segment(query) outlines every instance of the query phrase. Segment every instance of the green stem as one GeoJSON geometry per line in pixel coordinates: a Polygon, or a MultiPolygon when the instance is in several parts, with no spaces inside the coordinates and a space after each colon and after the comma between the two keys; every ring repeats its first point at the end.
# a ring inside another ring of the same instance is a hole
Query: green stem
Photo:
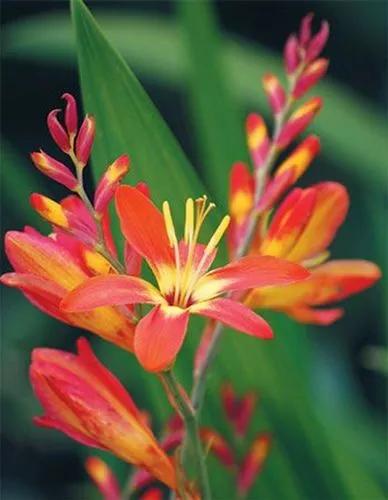
{"type": "Polygon", "coordinates": [[[192,454],[195,461],[196,470],[198,475],[198,481],[202,500],[211,500],[211,495],[205,460],[199,433],[197,417],[193,407],[185,398],[180,391],[179,385],[172,371],[162,372],[161,377],[175,403],[178,410],[184,422],[188,442],[191,443],[192,454]]]}

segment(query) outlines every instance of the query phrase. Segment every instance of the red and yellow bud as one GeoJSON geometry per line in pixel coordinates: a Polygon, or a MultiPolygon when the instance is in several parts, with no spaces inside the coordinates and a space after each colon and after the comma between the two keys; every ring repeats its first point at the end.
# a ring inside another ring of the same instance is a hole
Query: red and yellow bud
{"type": "Polygon", "coordinates": [[[78,128],[78,119],[77,104],[75,99],[72,95],[68,93],[63,93],[62,98],[66,100],[65,117],[65,123],[68,134],[74,137],[76,135],[78,128]]]}
{"type": "Polygon", "coordinates": [[[144,468],[157,479],[163,482],[174,490],[176,486],[176,476],[172,460],[166,455],[157,442],[150,428],[146,425],[142,414],[117,378],[102,365],[95,356],[86,340],[81,338],[77,343],[78,352],[76,355],[58,350],[38,348],[33,351],[30,372],[32,386],[45,411],[45,415],[34,420],[38,425],[59,430],[83,444],[109,451],[124,461],[144,468]]]}
{"type": "Polygon", "coordinates": [[[53,109],[49,114],[47,118],[47,123],[49,131],[53,139],[60,149],[66,153],[69,153],[71,148],[69,137],[67,133],[63,127],[60,123],[57,118],[57,114],[62,110],[58,109],[53,109]]]}
{"type": "Polygon", "coordinates": [[[212,452],[224,466],[229,467],[233,467],[235,464],[235,458],[233,453],[229,446],[223,437],[218,433],[212,429],[205,427],[200,428],[200,436],[205,448],[212,452]]]}
{"type": "Polygon", "coordinates": [[[285,161],[283,161],[276,171],[275,178],[281,176],[287,171],[291,171],[292,175],[290,180],[290,184],[294,184],[304,173],[320,150],[320,142],[318,136],[310,135],[300,143],[288,157],[285,161]]]}
{"type": "Polygon", "coordinates": [[[129,170],[130,161],[128,155],[123,155],[118,158],[109,166],[99,182],[96,189],[94,199],[94,207],[97,212],[100,213],[104,212],[114,195],[116,188],[129,170]]]}
{"type": "Polygon", "coordinates": [[[247,495],[255,480],[261,472],[265,461],[269,453],[271,442],[271,437],[267,434],[260,434],[254,441],[243,462],[238,473],[237,482],[238,493],[242,496],[247,495]]]}
{"type": "Polygon", "coordinates": [[[248,392],[241,397],[237,397],[231,384],[223,384],[221,391],[221,397],[226,416],[233,427],[236,435],[240,437],[244,436],[250,423],[257,401],[257,396],[252,392],[248,392]]]}
{"type": "Polygon", "coordinates": [[[253,113],[247,116],[246,124],[247,140],[248,146],[255,168],[261,167],[267,156],[269,150],[270,142],[268,136],[266,124],[261,116],[253,113]]]}
{"type": "Polygon", "coordinates": [[[266,74],[263,79],[263,84],[265,92],[274,115],[281,113],[286,103],[286,95],[285,91],[280,82],[276,76],[272,74],[266,74]]]}
{"type": "Polygon", "coordinates": [[[94,140],[95,132],[95,121],[93,116],[86,115],[79,131],[76,141],[76,145],[75,150],[77,159],[82,166],[86,165],[89,159],[94,140]]]}
{"type": "Polygon", "coordinates": [[[320,58],[310,63],[306,68],[298,79],[293,90],[292,94],[295,99],[299,99],[301,97],[315,85],[326,73],[328,67],[329,61],[324,58],[320,58]]]}
{"type": "Polygon", "coordinates": [[[37,193],[33,193],[30,197],[30,202],[32,207],[39,215],[52,224],[64,229],[69,229],[69,221],[66,213],[62,206],[58,203],[51,199],[43,195],[37,193]]]}
{"type": "Polygon", "coordinates": [[[301,133],[306,129],[321,108],[323,103],[321,98],[315,96],[305,103],[294,112],[283,127],[276,142],[277,147],[280,149],[284,149],[301,133]]]}
{"type": "Polygon", "coordinates": [[[104,500],[120,500],[120,488],[117,479],[108,465],[100,458],[96,456],[91,456],[86,459],[85,464],[86,471],[101,493],[104,500]]]}
{"type": "Polygon", "coordinates": [[[69,189],[73,190],[77,187],[78,182],[76,178],[70,170],[69,168],[46,153],[40,149],[40,152],[35,152],[31,153],[31,158],[33,162],[38,169],[39,170],[50,178],[63,185],[69,189]]]}
{"type": "Polygon", "coordinates": [[[298,67],[300,63],[298,40],[295,34],[291,34],[287,40],[284,49],[284,53],[283,55],[285,67],[287,74],[289,75],[294,73],[298,67]]]}

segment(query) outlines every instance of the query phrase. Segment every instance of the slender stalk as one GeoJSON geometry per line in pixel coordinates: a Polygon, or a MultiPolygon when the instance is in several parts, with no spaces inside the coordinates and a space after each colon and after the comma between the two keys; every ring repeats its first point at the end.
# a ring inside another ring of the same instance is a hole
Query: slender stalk
{"type": "MultiPolygon", "coordinates": [[[[180,414],[184,421],[187,439],[191,444],[193,455],[198,476],[198,481],[202,500],[211,500],[211,495],[205,460],[199,433],[197,417],[193,407],[184,397],[181,392],[177,381],[172,371],[167,371],[162,374],[161,377],[180,414]]],[[[181,496],[185,492],[180,492],[181,496]]]]}

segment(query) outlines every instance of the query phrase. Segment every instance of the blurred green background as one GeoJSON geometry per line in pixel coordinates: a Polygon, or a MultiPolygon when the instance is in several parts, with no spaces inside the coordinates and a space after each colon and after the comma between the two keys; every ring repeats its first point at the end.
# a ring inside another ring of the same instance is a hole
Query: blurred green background
{"type": "MultiPolygon", "coordinates": [[[[386,262],[387,104],[387,2],[377,2],[163,2],[87,2],[108,40],[127,61],[185,151],[187,159],[124,64],[102,36],[79,1],[73,4],[73,27],[68,2],[2,2],[2,231],[30,224],[48,232],[48,228],[29,209],[28,195],[35,190],[58,198],[66,193],[34,170],[27,154],[41,146],[51,154],[56,153],[45,126],[46,113],[59,105],[60,95],[67,90],[81,98],[77,62],[78,55],[85,108],[97,116],[98,133],[89,184],[114,156],[127,151],[134,160],[129,182],[144,177],[151,185],[158,203],[166,197],[181,201],[188,195],[200,195],[205,187],[223,210],[229,165],[234,161],[247,158],[243,134],[243,120],[248,111],[268,112],[259,80],[265,71],[281,72],[281,50],[287,34],[297,28],[301,17],[310,10],[331,23],[331,36],[325,53],[331,60],[329,75],[316,92],[325,98],[325,107],[310,129],[320,135],[324,149],[300,184],[334,179],[347,185],[352,198],[350,213],[331,250],[334,258],[371,258],[384,268],[386,262]]],[[[346,303],[346,317],[329,328],[299,326],[277,315],[271,315],[278,339],[265,344],[226,331],[218,359],[211,374],[203,421],[216,426],[228,437],[229,430],[223,418],[217,394],[222,380],[232,380],[238,390],[256,389],[262,398],[251,431],[268,430],[274,435],[274,447],[264,471],[249,499],[336,499],[378,500],[387,497],[386,377],[372,366],[369,346],[384,346],[386,331],[386,285],[382,282],[346,303]]],[[[78,332],[38,312],[16,290],[2,289],[2,492],[5,499],[93,499],[99,496],[87,480],[82,464],[88,450],[56,432],[35,428],[30,419],[40,411],[28,383],[28,365],[31,348],[44,345],[72,350],[78,332]]],[[[102,360],[123,380],[140,407],[152,411],[157,431],[170,411],[155,379],[142,372],[132,357],[89,335],[102,360]]],[[[230,481],[216,461],[209,457],[214,498],[221,500],[230,498],[230,481]]],[[[192,356],[199,337],[193,330],[178,363],[178,374],[189,388],[192,356]]],[[[108,459],[123,482],[128,469],[124,464],[108,459]]]]}

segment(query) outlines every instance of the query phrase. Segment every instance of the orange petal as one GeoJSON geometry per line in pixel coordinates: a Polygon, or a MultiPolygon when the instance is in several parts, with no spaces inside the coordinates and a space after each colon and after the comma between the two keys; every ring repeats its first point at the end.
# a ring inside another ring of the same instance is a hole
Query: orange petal
{"type": "Polygon", "coordinates": [[[87,280],[78,287],[70,292],[62,302],[61,307],[64,311],[75,312],[79,312],[91,310],[101,306],[112,305],[121,305],[141,303],[159,303],[164,301],[157,289],[144,280],[136,277],[124,275],[105,275],[103,276],[96,276],[87,280]]]}
{"type": "Polygon", "coordinates": [[[129,186],[119,186],[115,192],[116,206],[121,225],[122,232],[130,245],[141,255],[145,258],[155,273],[165,266],[174,267],[174,262],[173,255],[165,227],[164,219],[162,214],[149,199],[136,188],[129,186]]]}
{"type": "Polygon", "coordinates": [[[204,302],[200,302],[190,307],[190,312],[208,317],[221,322],[241,332],[263,339],[269,339],[273,337],[272,331],[268,323],[261,317],[242,304],[234,300],[223,298],[219,298],[204,302]]]}
{"type": "Polygon", "coordinates": [[[345,187],[339,183],[333,182],[324,182],[314,186],[316,193],[316,199],[314,209],[307,225],[299,238],[297,243],[287,257],[289,260],[301,262],[303,260],[308,259],[327,249],[345,218],[349,207],[349,197],[345,187]]]}
{"type": "Polygon", "coordinates": [[[257,256],[251,255],[212,271],[199,280],[193,294],[193,300],[196,302],[207,300],[216,296],[221,293],[230,291],[245,290],[252,288],[284,283],[288,283],[306,279],[310,273],[302,267],[294,263],[289,262],[285,260],[269,256],[257,256]]]}
{"type": "Polygon", "coordinates": [[[157,306],[141,319],[136,328],[134,344],[135,353],[141,365],[147,370],[153,372],[158,372],[169,368],[173,362],[183,343],[187,328],[189,316],[188,311],[172,306],[157,306]]]}

